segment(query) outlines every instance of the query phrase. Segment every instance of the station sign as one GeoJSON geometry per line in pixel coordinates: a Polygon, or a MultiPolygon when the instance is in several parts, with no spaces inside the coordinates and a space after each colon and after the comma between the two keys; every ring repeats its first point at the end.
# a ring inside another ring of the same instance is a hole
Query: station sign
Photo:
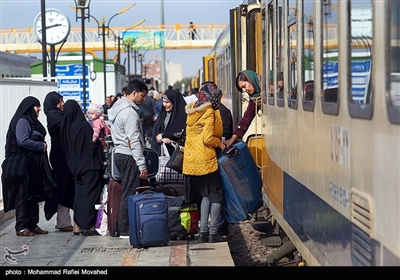
{"type": "Polygon", "coordinates": [[[88,107],[90,102],[89,79],[88,77],[89,73],[89,67],[90,66],[86,65],[86,77],[84,81],[82,74],[82,64],[70,64],[66,65],[56,65],[56,69],[55,69],[58,82],[58,93],[64,97],[64,101],[71,99],[75,100],[80,103],[83,108],[84,95],[83,92],[83,83],[85,81],[86,103],[86,108],[88,107]]]}

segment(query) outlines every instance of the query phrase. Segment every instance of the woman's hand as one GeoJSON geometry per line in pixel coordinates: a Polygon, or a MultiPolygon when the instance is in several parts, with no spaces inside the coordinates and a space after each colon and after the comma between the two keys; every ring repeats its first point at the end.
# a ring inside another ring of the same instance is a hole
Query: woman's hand
{"type": "Polygon", "coordinates": [[[223,152],[227,147],[227,145],[225,143],[221,142],[219,148],[220,146],[220,148],[223,152]]]}
{"type": "Polygon", "coordinates": [[[162,138],[162,142],[164,142],[166,144],[170,144],[171,142],[172,141],[168,138],[162,138]]]}
{"type": "Polygon", "coordinates": [[[162,142],[162,134],[161,133],[156,136],[156,141],[160,143],[162,142]]]}
{"type": "Polygon", "coordinates": [[[234,143],[237,138],[237,137],[234,133],[231,138],[223,142],[227,147],[229,147],[234,143]]]}

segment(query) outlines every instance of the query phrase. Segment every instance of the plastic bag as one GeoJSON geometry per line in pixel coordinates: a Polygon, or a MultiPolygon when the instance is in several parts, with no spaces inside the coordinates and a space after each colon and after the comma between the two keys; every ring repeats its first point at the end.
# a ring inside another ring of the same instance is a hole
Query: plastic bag
{"type": "Polygon", "coordinates": [[[105,213],[107,205],[106,206],[108,199],[108,186],[107,184],[103,187],[101,199],[101,203],[100,205],[96,205],[96,209],[98,210],[97,217],[95,225],[95,229],[99,234],[103,236],[108,235],[108,227],[107,214],[105,213]]]}

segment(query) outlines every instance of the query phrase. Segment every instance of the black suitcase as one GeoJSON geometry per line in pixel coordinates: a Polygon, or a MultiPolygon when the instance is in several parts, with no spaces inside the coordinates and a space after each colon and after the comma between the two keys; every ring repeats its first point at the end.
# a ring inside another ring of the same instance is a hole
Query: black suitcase
{"type": "Polygon", "coordinates": [[[165,196],[167,200],[168,206],[168,223],[170,231],[170,234],[171,240],[184,239],[186,239],[188,234],[186,228],[182,225],[181,218],[181,211],[182,207],[184,204],[184,197],[182,196],[165,196]]]}
{"type": "MultiPolygon", "coordinates": [[[[150,179],[155,177],[158,172],[159,164],[159,158],[158,154],[154,149],[148,148],[144,148],[144,153],[148,174],[147,178],[150,179]]],[[[115,164],[114,158],[115,154],[115,148],[110,146],[109,150],[109,154],[108,159],[109,159],[107,171],[110,174],[107,174],[109,178],[114,180],[121,181],[121,175],[117,168],[115,164]]]]}
{"type": "MultiPolygon", "coordinates": [[[[157,192],[162,193],[167,196],[172,196],[176,197],[185,196],[185,185],[183,184],[178,183],[176,184],[158,184],[155,190],[157,192]]],[[[153,184],[153,188],[154,186],[156,184],[153,184]]]]}

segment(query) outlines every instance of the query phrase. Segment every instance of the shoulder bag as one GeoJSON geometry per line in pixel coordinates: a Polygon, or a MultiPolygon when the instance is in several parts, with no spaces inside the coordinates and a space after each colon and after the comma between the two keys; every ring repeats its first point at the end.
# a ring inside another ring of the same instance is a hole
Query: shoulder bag
{"type": "Polygon", "coordinates": [[[178,144],[175,149],[173,153],[170,157],[170,158],[166,164],[166,166],[180,173],[182,173],[183,165],[184,147],[178,144]]]}

